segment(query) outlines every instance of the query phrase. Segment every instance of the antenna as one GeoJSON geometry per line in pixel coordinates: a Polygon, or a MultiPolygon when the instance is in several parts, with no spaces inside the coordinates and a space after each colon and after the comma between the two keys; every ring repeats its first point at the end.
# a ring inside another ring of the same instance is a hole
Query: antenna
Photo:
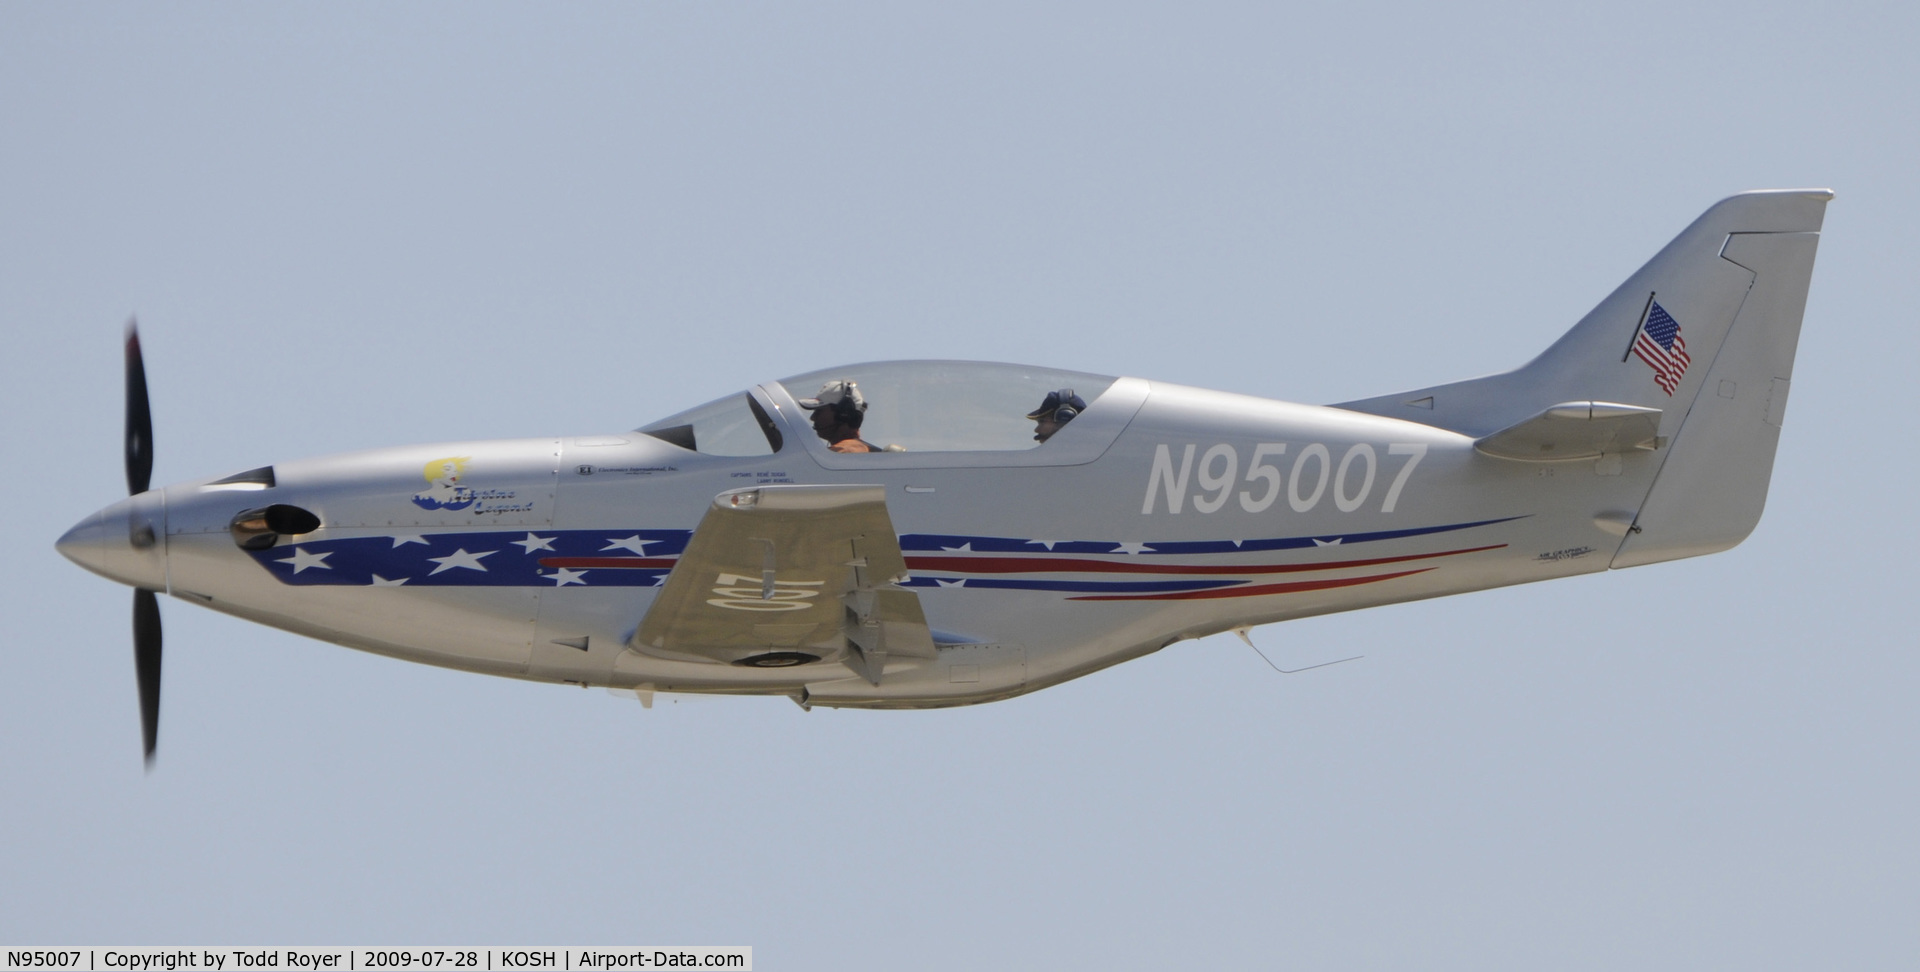
{"type": "Polygon", "coordinates": [[[1250,637],[1251,626],[1241,626],[1233,629],[1234,633],[1259,655],[1271,668],[1282,674],[1292,674],[1329,666],[1363,658],[1363,654],[1293,669],[1283,669],[1271,661],[1252,641],[1250,637]]]}

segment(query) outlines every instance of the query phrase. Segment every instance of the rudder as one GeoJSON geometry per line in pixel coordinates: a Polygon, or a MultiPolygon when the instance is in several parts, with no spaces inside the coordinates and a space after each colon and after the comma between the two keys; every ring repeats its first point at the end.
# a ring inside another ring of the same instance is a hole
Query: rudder
{"type": "Polygon", "coordinates": [[[1739,544],[1758,523],[1768,491],[1819,234],[1811,232],[1732,233],[1723,251],[1723,258],[1751,270],[1756,278],[1718,354],[1703,375],[1702,384],[1628,536],[1611,564],[1624,567],[1716,552],[1739,544]]]}

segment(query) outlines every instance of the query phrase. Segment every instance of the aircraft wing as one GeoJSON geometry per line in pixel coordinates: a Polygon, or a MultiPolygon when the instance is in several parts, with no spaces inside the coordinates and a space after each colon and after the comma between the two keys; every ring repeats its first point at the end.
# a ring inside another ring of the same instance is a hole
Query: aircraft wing
{"type": "Polygon", "coordinates": [[[632,647],[655,656],[771,667],[836,657],[877,686],[888,657],[933,659],[935,648],[916,593],[897,586],[909,576],[885,502],[885,487],[861,485],[775,485],[725,492],[715,497],[634,636],[632,647]]]}

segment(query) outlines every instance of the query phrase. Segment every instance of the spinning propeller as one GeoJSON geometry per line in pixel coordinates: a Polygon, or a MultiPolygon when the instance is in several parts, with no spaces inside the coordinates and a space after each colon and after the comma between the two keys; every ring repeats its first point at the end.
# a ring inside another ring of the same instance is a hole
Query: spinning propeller
{"type": "MultiPolygon", "coordinates": [[[[146,764],[151,768],[156,750],[160,697],[162,646],[162,629],[156,591],[135,587],[133,604],[133,629],[135,661],[146,764]]],[[[125,466],[130,497],[148,491],[153,461],[152,423],[141,348],[136,323],[128,322],[125,357],[126,408],[125,439],[125,466]]],[[[144,539],[149,545],[155,541],[150,531],[143,537],[135,536],[134,543],[144,539]]]]}

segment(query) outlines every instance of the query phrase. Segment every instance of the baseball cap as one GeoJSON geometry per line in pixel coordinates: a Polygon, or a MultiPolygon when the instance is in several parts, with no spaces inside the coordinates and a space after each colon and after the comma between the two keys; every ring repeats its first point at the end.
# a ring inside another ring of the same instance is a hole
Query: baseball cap
{"type": "Polygon", "coordinates": [[[813,398],[797,399],[797,404],[804,409],[813,410],[834,406],[849,407],[856,411],[865,412],[867,404],[856,383],[850,380],[834,380],[826,383],[813,398]]]}

